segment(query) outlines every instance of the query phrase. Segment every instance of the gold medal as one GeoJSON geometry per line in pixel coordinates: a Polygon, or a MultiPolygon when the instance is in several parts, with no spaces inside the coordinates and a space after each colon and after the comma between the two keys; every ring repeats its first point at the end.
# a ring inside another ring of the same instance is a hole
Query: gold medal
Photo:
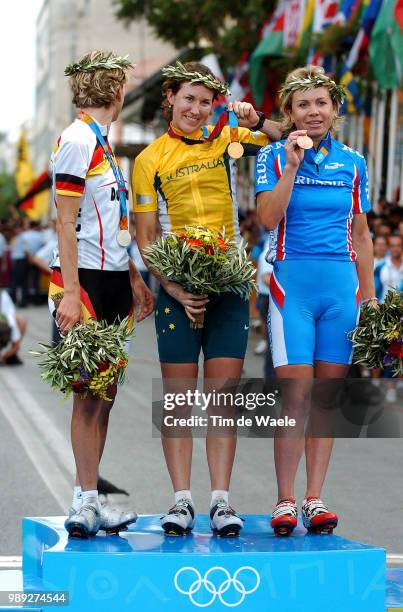
{"type": "Polygon", "coordinates": [[[296,141],[298,146],[303,149],[307,150],[313,147],[313,142],[311,138],[309,136],[305,135],[306,136],[299,136],[296,141]]]}
{"type": "Polygon", "coordinates": [[[131,237],[130,232],[126,229],[121,229],[117,234],[116,238],[119,245],[123,247],[127,247],[130,245],[131,241],[131,237]]]}
{"type": "Polygon", "coordinates": [[[229,144],[227,151],[229,155],[232,159],[238,159],[242,157],[244,153],[244,149],[243,145],[239,142],[234,141],[229,144]]]}

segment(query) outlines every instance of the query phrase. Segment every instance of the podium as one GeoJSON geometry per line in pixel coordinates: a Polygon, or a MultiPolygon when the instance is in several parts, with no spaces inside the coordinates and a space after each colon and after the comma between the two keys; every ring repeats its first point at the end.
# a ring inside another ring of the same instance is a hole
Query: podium
{"type": "Polygon", "coordinates": [[[64,517],[48,518],[26,518],[23,522],[23,582],[25,591],[66,591],[70,594],[68,606],[31,606],[36,612],[56,609],[77,612],[92,610],[99,612],[133,612],[139,610],[165,612],[194,611],[203,607],[211,612],[223,611],[228,608],[260,612],[386,612],[386,557],[383,549],[348,540],[336,535],[309,535],[300,523],[290,538],[275,538],[267,515],[248,515],[240,536],[236,538],[219,538],[211,533],[207,515],[198,515],[193,534],[183,537],[165,536],[160,528],[158,515],[143,515],[129,530],[118,535],[100,534],[87,540],[68,539],[63,526],[64,517]]]}

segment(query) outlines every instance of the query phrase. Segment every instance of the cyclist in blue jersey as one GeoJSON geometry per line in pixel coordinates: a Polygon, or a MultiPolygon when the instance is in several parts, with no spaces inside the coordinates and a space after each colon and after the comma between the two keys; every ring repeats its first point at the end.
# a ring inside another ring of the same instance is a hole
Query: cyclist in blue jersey
{"type": "Polygon", "coordinates": [[[368,195],[366,163],[362,155],[334,139],[333,135],[344,90],[327,76],[321,67],[307,66],[295,70],[289,74],[280,92],[285,139],[262,148],[256,160],[256,188],[258,212],[261,223],[276,234],[274,265],[270,286],[269,332],[275,370],[280,379],[292,379],[293,384],[285,385],[283,399],[287,411],[297,418],[297,437],[275,436],[275,462],[278,487],[278,501],[272,515],[271,525],[278,535],[289,535],[297,524],[297,509],[294,493],[294,482],[298,465],[305,447],[307,475],[307,486],[302,508],[303,523],[308,530],[331,534],[339,519],[320,499],[333,445],[333,437],[303,437],[303,416],[309,404],[314,379],[340,379],[346,377],[352,354],[352,346],[347,334],[357,323],[360,305],[376,306],[373,277],[372,246],[365,213],[370,210],[368,195]]]}

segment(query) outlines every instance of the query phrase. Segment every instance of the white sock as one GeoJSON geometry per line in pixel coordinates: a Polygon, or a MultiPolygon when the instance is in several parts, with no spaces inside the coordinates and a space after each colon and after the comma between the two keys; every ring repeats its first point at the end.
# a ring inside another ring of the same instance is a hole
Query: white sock
{"type": "Polygon", "coordinates": [[[73,491],[73,496],[72,505],[73,509],[77,512],[81,507],[82,503],[82,495],[81,486],[79,486],[75,485],[73,491]]]}
{"type": "Polygon", "coordinates": [[[210,507],[212,507],[216,504],[218,499],[223,500],[228,504],[228,496],[229,494],[227,490],[213,490],[212,492],[211,503],[210,507]]]}
{"type": "Polygon", "coordinates": [[[176,503],[180,500],[185,498],[191,501],[192,505],[194,505],[193,502],[190,490],[181,490],[179,491],[175,491],[175,503],[176,503]]]}
{"type": "Polygon", "coordinates": [[[100,510],[101,506],[98,497],[98,491],[96,490],[90,490],[86,491],[82,491],[82,504],[84,505],[87,501],[89,498],[96,499],[96,504],[99,510],[100,510]]]}

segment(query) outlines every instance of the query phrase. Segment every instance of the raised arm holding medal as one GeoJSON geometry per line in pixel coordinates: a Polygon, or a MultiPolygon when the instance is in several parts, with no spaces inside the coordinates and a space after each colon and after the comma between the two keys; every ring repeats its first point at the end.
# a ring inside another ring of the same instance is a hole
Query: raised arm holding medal
{"type": "MultiPolygon", "coordinates": [[[[127,247],[130,242],[126,196],[127,190],[122,173],[108,142],[108,134],[111,123],[116,120],[122,108],[127,71],[132,65],[126,58],[118,57],[108,52],[94,51],[66,68],[73,94],[73,102],[80,111],[75,121],[64,130],[58,140],[52,156],[53,194],[57,209],[58,248],[52,265],[53,271],[50,282],[49,305],[62,334],[68,332],[76,323],[93,319],[106,321],[111,326],[126,318],[133,318],[134,300],[139,307],[137,320],[143,319],[153,311],[154,299],[128,256],[127,247]]],[[[135,512],[124,513],[99,504],[97,488],[98,470],[106,439],[110,412],[116,395],[117,386],[113,383],[108,391],[108,401],[92,395],[82,396],[78,392],[74,394],[71,434],[77,472],[72,504],[65,525],[70,536],[83,538],[97,534],[97,530],[117,531],[135,520],[135,512]]]]}
{"type": "MultiPolygon", "coordinates": [[[[280,138],[279,124],[267,120],[248,103],[235,101],[223,112],[215,126],[206,125],[214,102],[220,95],[229,95],[228,87],[216,78],[209,68],[197,62],[182,63],[162,69],[166,79],[163,85],[163,111],[168,124],[167,132],[139,154],[135,161],[132,190],[135,195],[136,235],[141,252],[155,240],[158,223],[166,237],[169,232],[181,233],[189,226],[201,226],[220,232],[224,226],[226,238],[239,240],[238,213],[230,161],[244,155],[256,155],[260,147],[268,143],[268,136],[275,140],[280,138]]],[[[200,350],[204,355],[204,379],[237,380],[241,375],[248,336],[249,318],[249,303],[230,291],[221,294],[197,295],[188,292],[179,284],[160,277],[161,287],[156,306],[156,331],[164,388],[182,392],[196,385],[200,350]],[[205,315],[203,329],[192,329],[189,323],[202,311],[205,315]],[[182,390],[179,384],[187,378],[182,390]]],[[[160,523],[167,534],[187,534],[194,526],[195,512],[190,487],[192,440],[190,431],[179,437],[169,437],[163,430],[162,441],[165,457],[175,496],[175,503],[160,523]]],[[[208,433],[206,446],[211,482],[210,527],[221,535],[237,535],[242,526],[242,520],[229,505],[228,493],[236,443],[235,436],[217,437],[208,433]]],[[[190,413],[190,407],[184,407],[182,415],[190,413]]]]}

